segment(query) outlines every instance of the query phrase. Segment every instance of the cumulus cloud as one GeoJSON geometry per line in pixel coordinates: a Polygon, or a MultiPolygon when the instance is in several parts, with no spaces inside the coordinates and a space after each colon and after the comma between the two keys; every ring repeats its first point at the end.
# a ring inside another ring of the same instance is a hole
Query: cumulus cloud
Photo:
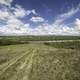
{"type": "Polygon", "coordinates": [[[27,12],[25,9],[18,5],[15,7],[9,7],[9,8],[5,6],[5,7],[0,10],[0,34],[20,34],[24,33],[27,29],[27,25],[28,27],[29,25],[28,26],[26,22],[26,27],[23,21],[18,18],[22,18],[22,17],[26,16],[26,12],[27,12]],[[11,10],[12,10],[12,11],[11,12],[11,10]]]}
{"type": "Polygon", "coordinates": [[[53,32],[56,31],[56,32],[60,34],[64,35],[68,34],[66,35],[73,35],[71,34],[76,35],[80,34],[79,30],[78,32],[79,28],[78,30],[79,26],[79,20],[76,20],[76,22],[72,24],[76,24],[77,26],[76,25],[77,29],[76,31],[75,27],[74,29],[75,25],[73,27],[67,26],[68,25],[64,24],[64,21],[76,14],[79,10],[80,12],[80,5],[78,5],[77,8],[73,8],[67,12],[62,14],[58,15],[55,20],[51,26],[54,28],[53,32]],[[59,32],[57,32],[57,31],[58,31],[59,32]]]}
{"type": "Polygon", "coordinates": [[[79,31],[80,31],[80,19],[77,18],[75,22],[75,29],[79,31]]]}
{"type": "Polygon", "coordinates": [[[9,12],[8,14],[7,10],[2,11],[4,10],[0,10],[0,19],[4,20],[6,20],[4,19],[9,17],[9,12]]]}
{"type": "MultiPolygon", "coordinates": [[[[47,20],[46,20],[42,17],[38,16],[37,11],[36,13],[35,9],[29,10],[25,10],[22,6],[18,5],[14,6],[16,7],[12,7],[10,6],[9,8],[5,7],[4,8],[0,10],[0,21],[3,21],[5,24],[4,25],[0,24],[0,34],[3,35],[1,34],[10,35],[14,35],[12,34],[21,35],[54,35],[52,34],[57,35],[79,35],[80,33],[80,19],[76,19],[76,21],[72,24],[76,24],[72,27],[70,27],[65,24],[64,23],[65,19],[66,20],[75,14],[79,11],[79,5],[76,9],[72,9],[65,13],[58,15],[53,23],[51,24],[48,23],[47,20]],[[24,18],[26,15],[26,17],[31,14],[33,14],[36,16],[31,16],[33,17],[29,20],[36,23],[41,22],[41,25],[36,26],[38,27],[33,28],[32,29],[30,23],[25,23],[19,18],[24,18]]],[[[10,3],[13,1],[11,0],[7,0],[7,1],[10,1],[10,2],[7,2],[9,3],[4,5],[10,5],[10,3]]],[[[2,5],[3,3],[0,1],[0,2],[2,5]]],[[[3,2],[6,1],[4,0],[3,1],[3,2]]]]}
{"type": "Polygon", "coordinates": [[[26,16],[26,12],[27,12],[25,9],[18,5],[16,5],[16,8],[13,8],[14,12],[14,15],[17,17],[21,17],[21,18],[25,16],[26,16]]]}
{"type": "Polygon", "coordinates": [[[44,18],[36,16],[37,17],[33,16],[30,20],[30,21],[35,22],[44,22],[46,20],[44,18]]]}
{"type": "Polygon", "coordinates": [[[35,10],[35,9],[30,10],[26,10],[23,8],[21,7],[23,6],[17,5],[16,4],[16,8],[13,8],[15,16],[18,17],[24,18],[22,17],[27,16],[31,14],[31,13],[35,15],[37,15],[36,11],[35,10]]]}
{"type": "Polygon", "coordinates": [[[13,0],[0,0],[0,4],[4,4],[5,5],[10,6],[13,0]]]}
{"type": "Polygon", "coordinates": [[[27,10],[26,14],[29,15],[32,13],[32,14],[37,15],[38,15],[36,11],[34,10],[36,9],[31,9],[33,10],[27,10]]]}
{"type": "MultiPolygon", "coordinates": [[[[8,35],[6,34],[10,35],[15,34],[19,35],[24,34],[28,34],[29,36],[30,32],[31,34],[33,30],[30,28],[30,24],[29,23],[25,23],[19,18],[22,18],[31,14],[31,13],[37,15],[36,11],[34,10],[36,9],[29,10],[25,10],[22,6],[18,5],[17,5],[14,7],[9,6],[9,8],[4,5],[4,8],[2,5],[3,8],[0,9],[0,34],[3,34],[8,35]]],[[[1,4],[3,4],[2,2],[1,4]]]]}

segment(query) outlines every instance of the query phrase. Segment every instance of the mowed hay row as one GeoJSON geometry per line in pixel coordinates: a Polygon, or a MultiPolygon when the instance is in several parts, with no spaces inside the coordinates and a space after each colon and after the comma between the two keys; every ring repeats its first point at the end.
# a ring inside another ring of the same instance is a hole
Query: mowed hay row
{"type": "Polygon", "coordinates": [[[50,46],[46,46],[42,44],[21,44],[23,45],[18,45],[2,46],[0,48],[0,55],[2,55],[3,53],[4,58],[9,58],[9,60],[5,62],[1,63],[0,64],[0,80],[80,80],[80,52],[79,48],[78,50],[74,49],[57,48],[52,47],[50,46]],[[9,54],[9,56],[5,55],[8,54],[9,54]],[[11,59],[10,57],[11,55],[11,59]]]}

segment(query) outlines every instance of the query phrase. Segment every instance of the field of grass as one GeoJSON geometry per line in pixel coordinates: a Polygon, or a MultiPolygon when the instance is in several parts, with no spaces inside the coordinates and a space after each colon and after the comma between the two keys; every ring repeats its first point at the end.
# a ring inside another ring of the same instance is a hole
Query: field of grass
{"type": "Polygon", "coordinates": [[[29,43],[29,41],[50,41],[57,40],[55,41],[60,40],[80,40],[80,37],[78,36],[0,36],[0,45],[4,45],[17,44],[22,44],[29,43]]]}
{"type": "MultiPolygon", "coordinates": [[[[80,80],[80,41],[64,42],[55,42],[45,43],[47,42],[41,43],[27,43],[29,42],[23,43],[19,43],[22,41],[24,41],[24,37],[22,40],[18,37],[4,37],[2,38],[1,36],[0,41],[0,72],[0,80],[80,80]],[[15,43],[13,43],[14,41],[12,40],[15,40],[15,43]],[[18,44],[17,42],[20,40],[20,41],[18,44]],[[10,40],[10,41],[8,40],[9,38],[10,40]],[[17,39],[18,38],[18,41],[17,39]]],[[[75,40],[79,40],[80,39],[79,37],[75,37],[75,40]]],[[[74,40],[74,39],[70,37],[70,39],[68,36],[68,40],[74,40]]],[[[54,40],[56,39],[51,39],[54,40]]],[[[50,38],[49,40],[51,40],[50,38]]],[[[63,38],[62,40],[64,40],[63,38]]],[[[41,40],[42,42],[42,39],[41,40]]]]}

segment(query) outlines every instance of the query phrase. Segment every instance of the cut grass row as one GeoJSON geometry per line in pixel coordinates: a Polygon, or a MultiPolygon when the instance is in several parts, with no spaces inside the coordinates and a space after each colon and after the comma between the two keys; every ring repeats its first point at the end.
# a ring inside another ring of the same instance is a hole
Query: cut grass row
{"type": "MultiPolygon", "coordinates": [[[[14,45],[4,46],[0,46],[0,53],[1,55],[4,54],[9,54],[13,56],[15,56],[12,54],[17,54],[17,56],[12,58],[14,59],[12,60],[14,61],[11,61],[12,59],[8,60],[12,62],[8,63],[10,64],[8,66],[7,64],[5,68],[7,68],[3,73],[4,67],[2,68],[1,73],[2,71],[0,78],[0,80],[79,80],[80,78],[80,50],[64,48],[55,48],[51,46],[47,46],[42,44],[23,44],[19,45],[14,45]],[[21,52],[23,53],[20,53],[21,52]]],[[[6,61],[5,63],[1,64],[0,65],[0,66],[7,63],[6,61]]],[[[6,56],[2,55],[4,56],[5,59],[7,55],[6,56]]]]}
{"type": "MultiPolygon", "coordinates": [[[[30,66],[30,63],[29,62],[33,61],[31,59],[33,55],[34,50],[32,48],[26,49],[26,51],[24,51],[24,53],[23,52],[17,55],[17,56],[2,65],[0,65],[0,75],[1,77],[0,77],[0,80],[6,80],[7,79],[7,80],[9,79],[12,78],[16,80],[16,77],[18,79],[19,77],[18,77],[18,74],[21,74],[20,70],[23,70],[26,65],[27,68],[30,66]],[[32,54],[31,54],[32,53],[32,54]],[[24,64],[25,63],[25,64],[24,64]],[[16,74],[16,75],[15,74],[16,74]],[[15,76],[15,77],[14,76],[15,76]]],[[[15,52],[14,54],[16,54],[15,52]]],[[[6,58],[6,57],[5,57],[6,58]]],[[[27,75],[28,75],[28,74],[27,75]]]]}

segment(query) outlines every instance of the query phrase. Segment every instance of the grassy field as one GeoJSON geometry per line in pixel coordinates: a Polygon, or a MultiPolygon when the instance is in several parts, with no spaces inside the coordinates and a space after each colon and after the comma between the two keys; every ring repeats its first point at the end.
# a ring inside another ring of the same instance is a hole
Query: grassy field
{"type": "MultiPolygon", "coordinates": [[[[31,40],[27,37],[25,37],[26,39],[19,37],[0,37],[0,80],[80,80],[80,41],[63,42],[53,42],[47,43],[49,42],[39,43],[31,43],[27,42],[27,41],[31,40]],[[25,40],[26,42],[24,42],[25,40]]],[[[80,40],[80,37],[73,37],[75,38],[67,37],[60,37],[51,39],[46,37],[44,37],[44,41],[49,40],[80,40]],[[46,38],[48,39],[45,39],[46,38]],[[65,39],[62,39],[63,38],[65,39]]],[[[39,41],[43,41],[42,36],[39,41]]],[[[34,37],[33,41],[36,41],[34,37]]]]}
{"type": "Polygon", "coordinates": [[[29,43],[29,41],[47,41],[60,40],[80,40],[80,37],[78,36],[0,36],[0,45],[4,45],[17,44],[22,44],[29,43]]]}

